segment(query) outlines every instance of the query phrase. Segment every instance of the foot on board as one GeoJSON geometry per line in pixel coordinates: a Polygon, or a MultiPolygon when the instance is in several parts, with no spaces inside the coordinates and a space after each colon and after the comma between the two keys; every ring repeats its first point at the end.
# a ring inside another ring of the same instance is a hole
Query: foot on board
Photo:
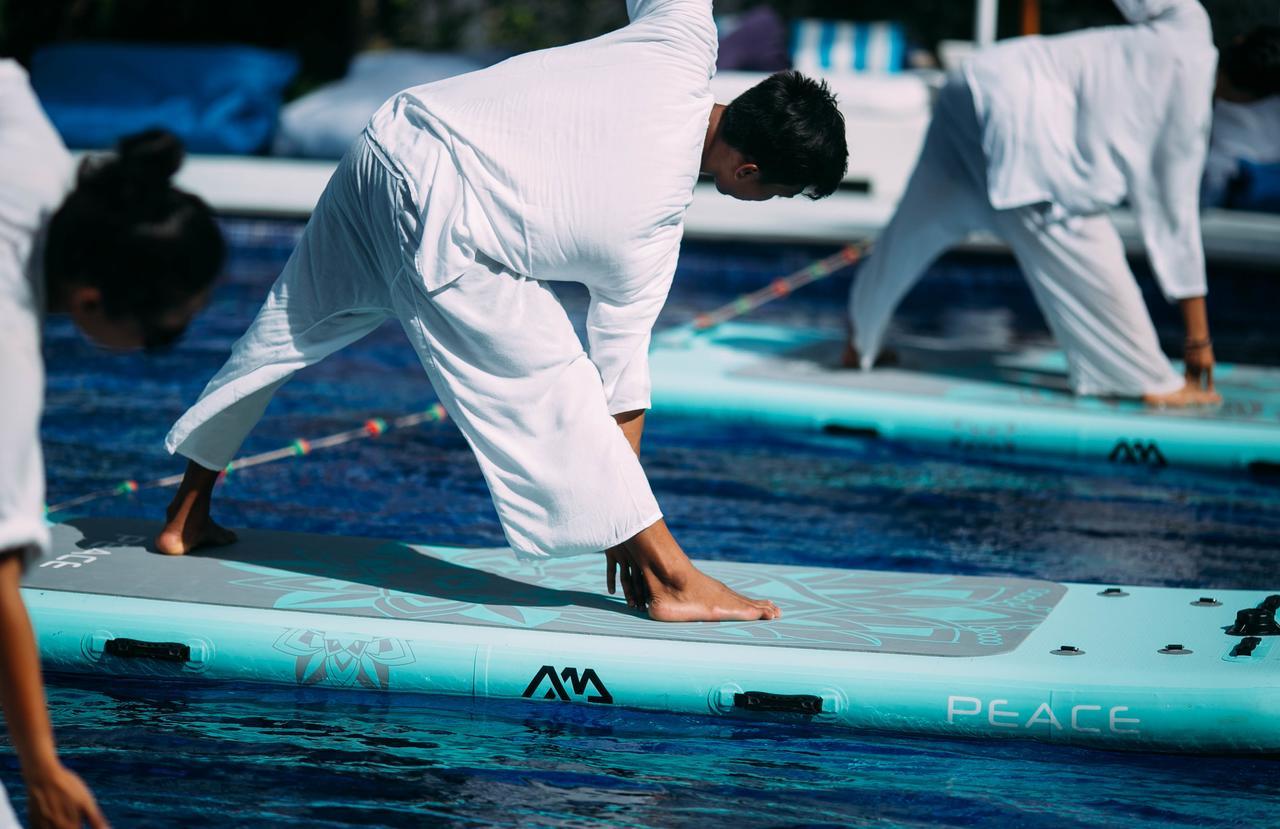
{"type": "MultiPolygon", "coordinates": [[[[841,367],[849,369],[857,369],[861,367],[859,351],[846,341],[841,358],[841,367]]],[[[882,349],[875,359],[873,367],[882,368],[896,366],[899,361],[895,351],[888,349],[882,349]]]]}
{"type": "Polygon", "coordinates": [[[1181,388],[1169,393],[1144,395],[1142,399],[1149,406],[1160,408],[1179,408],[1215,406],[1222,402],[1221,395],[1212,389],[1206,389],[1189,383],[1181,388]]]}
{"type": "Polygon", "coordinates": [[[158,551],[167,555],[182,555],[200,548],[230,545],[238,540],[234,532],[217,524],[210,516],[207,503],[182,503],[175,499],[175,503],[170,506],[165,526],[155,539],[155,546],[158,551]]]}
{"type": "Polygon", "coordinates": [[[657,621],[674,622],[709,621],[740,621],[771,620],[780,618],[782,612],[771,601],[751,599],[732,590],[722,583],[691,567],[689,573],[679,580],[679,585],[666,584],[651,573],[645,573],[649,592],[647,606],[649,617],[657,621]]]}

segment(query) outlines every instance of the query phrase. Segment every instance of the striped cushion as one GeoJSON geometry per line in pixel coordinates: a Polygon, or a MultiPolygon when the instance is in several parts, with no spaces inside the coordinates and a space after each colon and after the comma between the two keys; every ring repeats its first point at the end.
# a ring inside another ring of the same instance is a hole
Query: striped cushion
{"type": "Polygon", "coordinates": [[[869,23],[812,19],[802,19],[794,22],[792,28],[792,59],[794,68],[803,72],[818,74],[857,73],[890,73],[900,71],[904,64],[906,44],[902,28],[899,24],[890,22],[873,22],[869,23]]]}

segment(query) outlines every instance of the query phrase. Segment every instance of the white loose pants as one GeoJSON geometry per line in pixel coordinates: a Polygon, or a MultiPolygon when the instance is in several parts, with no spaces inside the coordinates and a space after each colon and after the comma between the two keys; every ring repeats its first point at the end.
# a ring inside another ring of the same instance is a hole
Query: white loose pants
{"type": "Polygon", "coordinates": [[[424,228],[405,182],[390,167],[364,135],[352,147],[327,186],[300,241],[252,325],[234,347],[230,358],[168,435],[165,447],[213,470],[227,466],[275,393],[295,372],[360,339],[388,318],[399,319],[446,410],[458,425],[476,455],[510,545],[519,554],[538,556],[602,552],[655,523],[662,516],[637,458],[609,412],[598,369],[587,357],[563,307],[546,284],[508,271],[482,257],[446,286],[429,293],[412,263],[424,228]]]}
{"type": "Polygon", "coordinates": [[[1042,205],[995,211],[987,197],[985,159],[971,94],[963,79],[954,79],[942,90],[919,160],[893,219],[877,240],[872,254],[858,271],[851,290],[849,308],[856,346],[864,370],[871,367],[880,349],[891,314],[934,259],[971,232],[985,230],[1005,239],[1025,276],[1054,336],[1067,355],[1070,384],[1077,394],[1133,397],[1175,391],[1184,383],[1161,351],[1153,324],[1126,259],[1121,239],[1107,216],[1098,214],[1051,221],[1042,205]]]}

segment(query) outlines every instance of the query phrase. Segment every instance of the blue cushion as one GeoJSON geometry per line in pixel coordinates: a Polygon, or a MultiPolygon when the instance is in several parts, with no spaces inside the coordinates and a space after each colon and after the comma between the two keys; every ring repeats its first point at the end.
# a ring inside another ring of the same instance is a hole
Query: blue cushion
{"type": "Polygon", "coordinates": [[[1241,160],[1238,174],[1231,184],[1226,205],[1235,209],[1251,211],[1280,213],[1280,163],[1262,164],[1241,160]]]}
{"type": "Polygon", "coordinates": [[[180,136],[193,153],[250,154],[264,149],[273,133],[284,90],[298,69],[296,57],[286,53],[241,46],[168,46],[107,43],[56,44],[39,51],[32,60],[31,81],[48,115],[70,147],[94,148],[111,146],[123,135],[154,127],[165,127],[180,136]]]}

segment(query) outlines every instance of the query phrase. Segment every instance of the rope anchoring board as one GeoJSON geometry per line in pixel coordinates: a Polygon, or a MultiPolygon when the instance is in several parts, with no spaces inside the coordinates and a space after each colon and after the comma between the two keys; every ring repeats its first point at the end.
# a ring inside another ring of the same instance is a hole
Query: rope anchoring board
{"type": "Polygon", "coordinates": [[[790,295],[800,288],[821,280],[859,261],[871,247],[871,241],[860,241],[846,246],[836,253],[819,260],[785,277],[781,277],[754,291],[742,295],[714,310],[697,315],[692,324],[694,330],[700,331],[709,329],[729,320],[745,315],[773,301],[790,295]]]}
{"type": "MultiPolygon", "coordinates": [[[[234,472],[289,458],[305,456],[317,450],[331,448],[358,440],[377,437],[388,431],[416,426],[428,422],[441,422],[448,418],[443,406],[436,403],[424,411],[405,415],[389,420],[378,418],[368,419],[361,427],[314,439],[297,438],[287,446],[234,460],[221,472],[220,479],[234,472]]],[[[47,507],[46,514],[62,511],[104,498],[135,493],[141,490],[176,486],[183,480],[183,474],[177,474],[145,481],[126,480],[110,488],[96,491],[47,507]]]]}

